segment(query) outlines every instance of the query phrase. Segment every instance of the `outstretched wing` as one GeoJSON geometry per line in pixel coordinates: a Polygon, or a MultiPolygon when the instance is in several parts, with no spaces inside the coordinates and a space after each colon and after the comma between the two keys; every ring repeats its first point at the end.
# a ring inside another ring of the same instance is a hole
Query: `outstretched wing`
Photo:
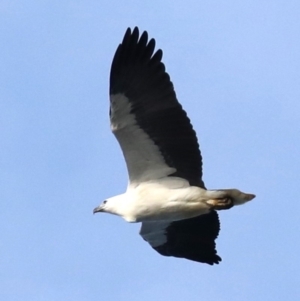
{"type": "Polygon", "coordinates": [[[111,128],[121,146],[126,162],[130,181],[139,183],[147,180],[160,178],[171,175],[178,176],[189,181],[190,185],[204,186],[202,179],[202,160],[195,132],[186,113],[177,100],[173,85],[162,61],[162,50],[155,51],[155,39],[148,40],[148,35],[146,31],[140,35],[137,27],[132,32],[128,28],[121,44],[117,48],[112,64],[110,78],[110,108],[111,128]]]}
{"type": "Polygon", "coordinates": [[[217,264],[222,260],[217,254],[215,240],[217,237],[220,229],[220,225],[218,215],[214,210],[208,214],[202,215],[194,218],[172,222],[143,222],[140,233],[143,238],[158,252],[162,255],[167,256],[171,256],[183,258],[212,265],[217,264]]]}

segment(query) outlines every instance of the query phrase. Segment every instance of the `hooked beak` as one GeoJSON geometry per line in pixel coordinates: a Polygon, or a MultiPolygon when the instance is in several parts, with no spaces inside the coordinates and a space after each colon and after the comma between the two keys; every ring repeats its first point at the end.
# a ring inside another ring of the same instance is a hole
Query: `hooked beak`
{"type": "Polygon", "coordinates": [[[94,207],[93,214],[100,212],[103,212],[104,210],[103,209],[103,205],[102,204],[97,207],[95,209],[94,207]]]}

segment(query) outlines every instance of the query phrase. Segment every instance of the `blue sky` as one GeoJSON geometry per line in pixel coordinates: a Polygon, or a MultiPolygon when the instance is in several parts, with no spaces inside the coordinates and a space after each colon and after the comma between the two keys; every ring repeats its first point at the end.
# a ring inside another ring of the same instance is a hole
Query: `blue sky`
{"type": "Polygon", "coordinates": [[[1,0],[0,5],[0,196],[1,200],[0,221],[0,298],[7,301],[110,300],[225,300],[300,300],[299,186],[300,154],[300,1],[233,1],[170,1],[107,0],[95,1],[33,1],[1,0]],[[137,25],[157,40],[157,46],[163,49],[165,64],[175,86],[178,98],[188,113],[197,132],[204,161],[204,180],[208,188],[236,188],[258,195],[251,203],[220,213],[222,229],[217,241],[218,251],[223,260],[219,266],[202,265],[190,261],[160,256],[138,236],[139,224],[129,224],[117,217],[103,214],[92,215],[93,208],[106,198],[124,192],[127,184],[127,171],[118,145],[109,128],[108,115],[108,79],[112,57],[127,27],[137,25]]]}

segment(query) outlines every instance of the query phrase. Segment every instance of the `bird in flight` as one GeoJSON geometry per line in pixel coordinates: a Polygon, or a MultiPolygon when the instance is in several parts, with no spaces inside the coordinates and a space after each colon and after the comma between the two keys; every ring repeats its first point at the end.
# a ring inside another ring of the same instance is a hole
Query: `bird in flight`
{"type": "Polygon", "coordinates": [[[177,99],[173,85],[162,61],[162,49],[155,50],[155,39],[149,39],[146,30],[140,35],[139,30],[136,26],[133,30],[128,28],[121,43],[117,49],[112,62],[110,77],[110,121],[111,129],[120,144],[126,163],[129,177],[129,183],[125,193],[107,199],[100,205],[94,209],[93,213],[104,212],[120,216],[129,222],[142,222],[140,234],[154,249],[162,255],[183,258],[212,265],[220,263],[221,259],[217,254],[215,241],[220,229],[220,225],[217,210],[225,210],[245,203],[255,198],[254,194],[244,193],[237,189],[229,189],[207,190],[202,179],[202,159],[196,134],[186,113],[177,99]]]}

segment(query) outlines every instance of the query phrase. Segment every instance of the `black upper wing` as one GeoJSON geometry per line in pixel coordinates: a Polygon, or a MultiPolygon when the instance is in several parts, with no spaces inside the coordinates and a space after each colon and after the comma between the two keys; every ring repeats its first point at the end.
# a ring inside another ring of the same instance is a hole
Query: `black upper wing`
{"type": "Polygon", "coordinates": [[[191,185],[204,187],[202,180],[202,160],[197,139],[196,134],[185,111],[183,110],[176,97],[173,85],[162,61],[162,52],[160,49],[155,52],[155,39],[148,40],[148,35],[145,30],[140,37],[137,26],[131,33],[131,29],[127,29],[123,41],[118,47],[112,62],[110,78],[110,95],[122,94],[127,97],[131,105],[131,112],[134,116],[135,120],[138,125],[154,142],[158,147],[167,165],[178,170],[171,175],[175,175],[187,179],[191,185]]]}

